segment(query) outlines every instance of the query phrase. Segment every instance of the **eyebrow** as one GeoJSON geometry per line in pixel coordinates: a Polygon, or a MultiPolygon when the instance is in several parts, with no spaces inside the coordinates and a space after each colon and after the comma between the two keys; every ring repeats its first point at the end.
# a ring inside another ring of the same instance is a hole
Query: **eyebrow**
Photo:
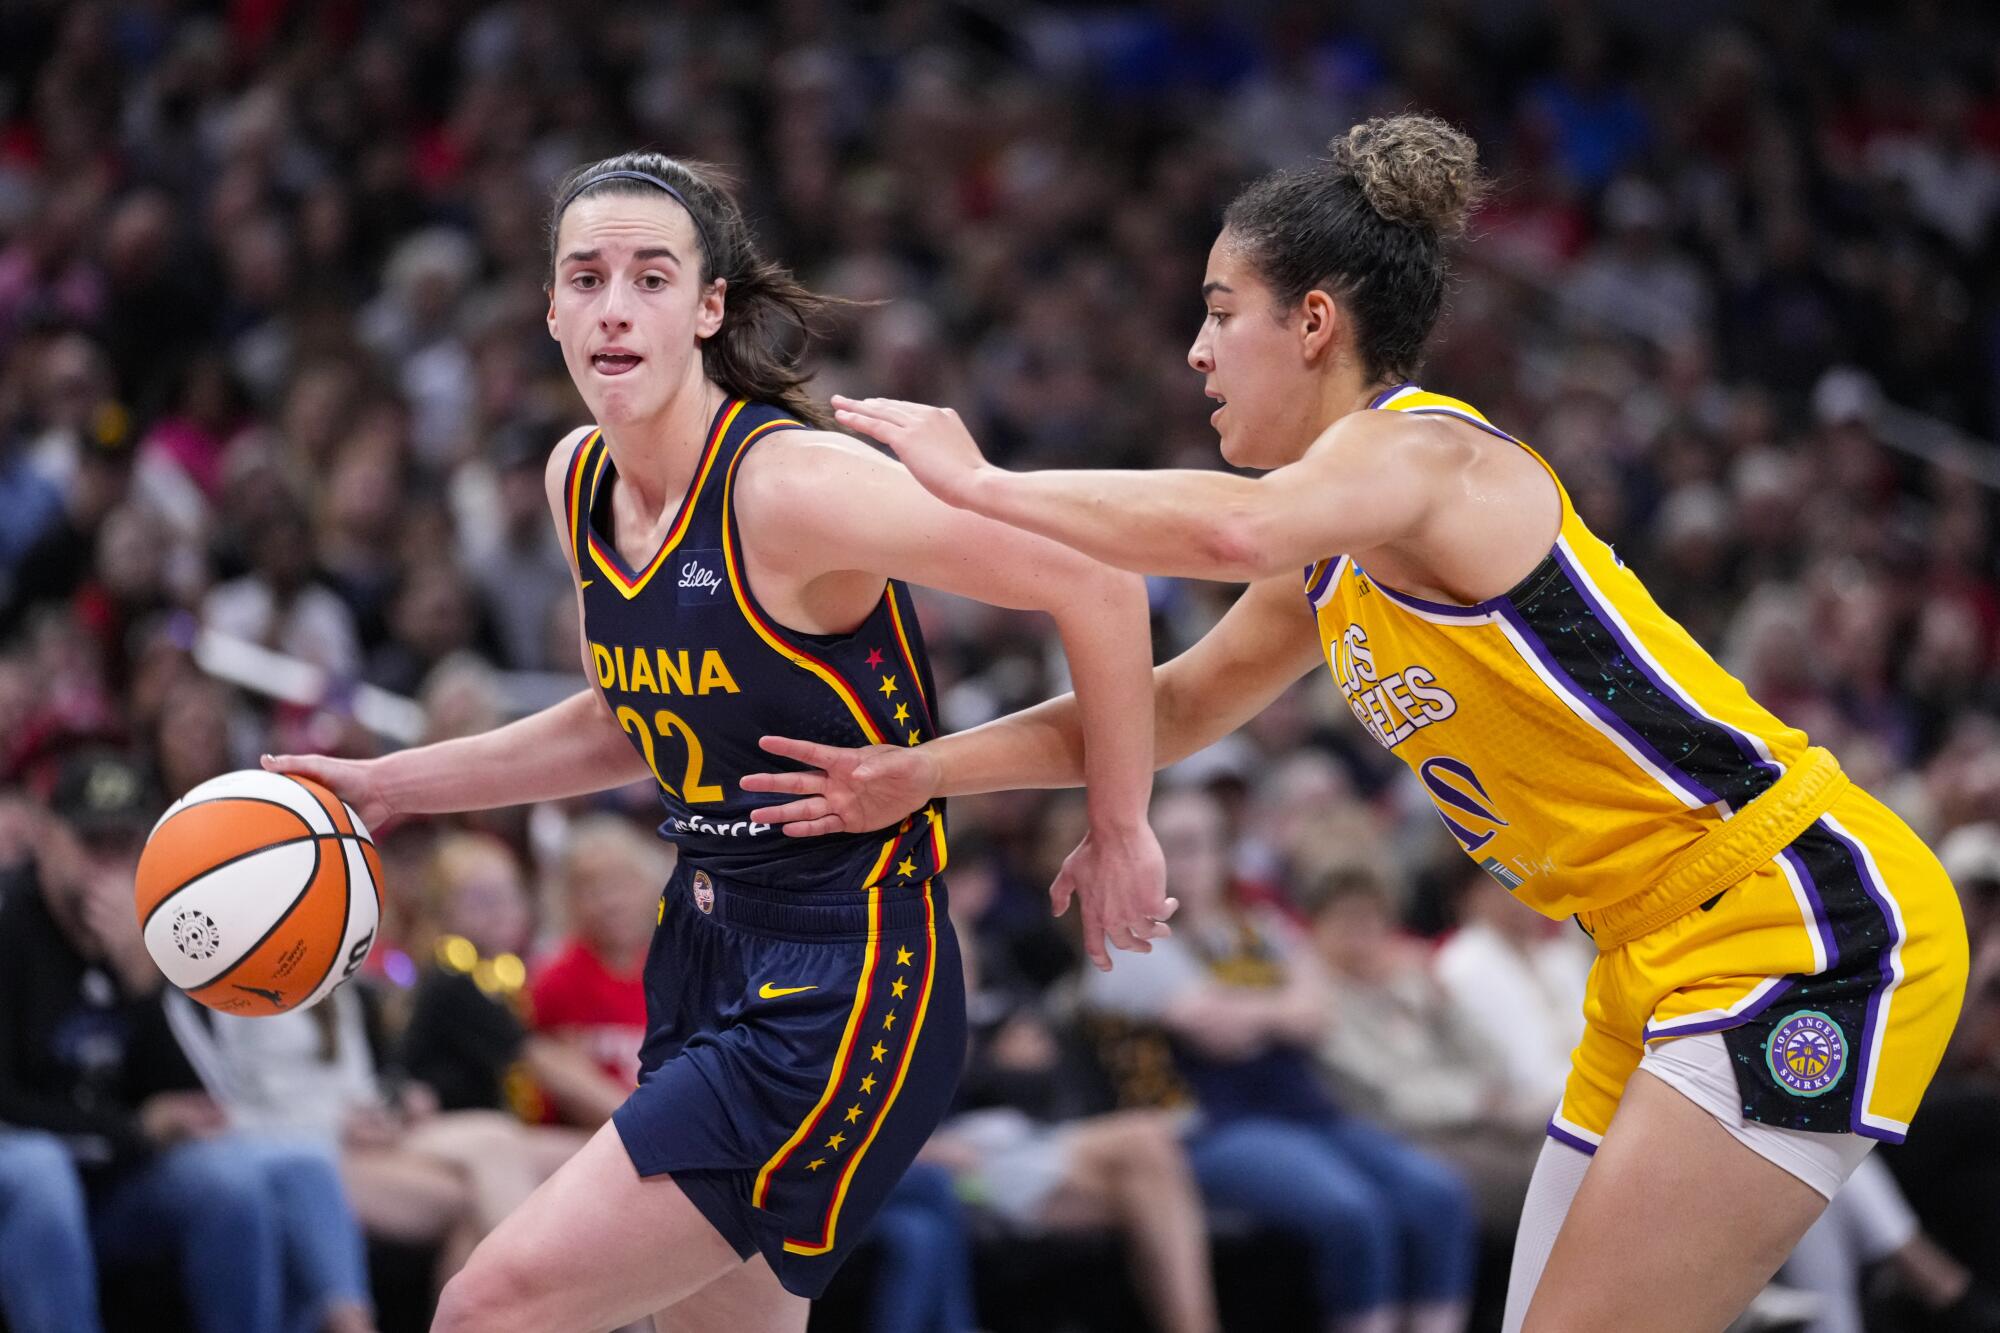
{"type": "Polygon", "coordinates": [[[1204,300],[1216,292],[1233,293],[1233,289],[1225,284],[1218,281],[1211,281],[1204,284],[1201,290],[1204,300]]]}
{"type": "MultiPolygon", "coordinates": [[[[665,247],[653,247],[635,250],[633,258],[642,261],[663,258],[670,259],[678,265],[681,261],[675,252],[665,247]]],[[[564,257],[562,262],[567,263],[581,262],[585,263],[597,261],[601,256],[601,251],[597,249],[574,250],[564,257]]]]}

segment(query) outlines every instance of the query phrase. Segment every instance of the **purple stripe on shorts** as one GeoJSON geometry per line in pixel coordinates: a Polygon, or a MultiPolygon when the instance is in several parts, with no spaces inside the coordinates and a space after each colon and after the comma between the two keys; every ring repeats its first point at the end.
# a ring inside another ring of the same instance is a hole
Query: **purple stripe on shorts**
{"type": "Polygon", "coordinates": [[[1655,1029],[1649,1021],[1643,1029],[1642,1040],[1649,1041],[1663,1037],[1675,1038],[1724,1031],[1744,1024],[1759,1016],[1792,988],[1795,979],[1788,977],[1781,980],[1753,1004],[1735,1015],[1726,1015],[1691,1025],[1663,1030],[1655,1029]]]}
{"type": "Polygon", "coordinates": [[[1830,971],[1839,959],[1839,947],[1816,882],[1804,859],[1789,845],[1780,854],[1798,875],[1812,909],[1815,928],[1822,942],[1826,958],[1826,969],[1830,971]]]}
{"type": "Polygon", "coordinates": [[[1512,603],[1502,599],[1497,611],[1512,624],[1554,678],[1568,683],[1570,696],[1581,701],[1602,721],[1621,735],[1641,754],[1647,756],[1656,767],[1677,777],[1686,790],[1693,793],[1703,802],[1712,803],[1722,798],[1673,764],[1634,729],[1608,705],[1580,686],[1551,654],[1535,630],[1512,603]]]}
{"type": "Polygon", "coordinates": [[[1862,1119],[1866,1108],[1868,1063],[1872,1052],[1872,1038],[1878,1023],[1881,1003],[1895,982],[1891,955],[1899,942],[1894,915],[1869,870],[1861,848],[1851,839],[1841,834],[1829,822],[1821,821],[1821,825],[1848,851],[1867,895],[1882,914],[1887,937],[1879,955],[1879,968],[1882,985],[1870,989],[1863,1030],[1860,1036],[1855,1061],[1855,1079],[1851,1127],[1855,1133],[1887,1142],[1901,1142],[1904,1136],[1897,1132],[1866,1125],[1862,1119]]]}
{"type": "Polygon", "coordinates": [[[1588,1156],[1594,1156],[1597,1147],[1585,1140],[1564,1130],[1552,1121],[1547,1125],[1546,1134],[1557,1141],[1588,1156]]]}

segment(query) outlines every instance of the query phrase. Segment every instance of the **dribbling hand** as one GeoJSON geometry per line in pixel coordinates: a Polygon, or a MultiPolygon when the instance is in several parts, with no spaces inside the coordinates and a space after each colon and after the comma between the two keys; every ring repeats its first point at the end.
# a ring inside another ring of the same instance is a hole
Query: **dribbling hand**
{"type": "Polygon", "coordinates": [[[980,473],[989,467],[976,442],[953,409],[884,398],[851,399],[837,394],[832,398],[837,422],[887,445],[922,485],[941,500],[956,507],[965,507],[970,489],[980,473]]]}
{"type": "Polygon", "coordinates": [[[259,762],[266,771],[307,778],[327,788],[352,807],[370,833],[379,833],[394,811],[380,789],[376,761],[341,759],[324,756],[264,755],[259,762]]]}
{"type": "Polygon", "coordinates": [[[809,771],[750,774],[740,781],[746,791],[788,794],[801,798],[785,804],[758,808],[750,814],[753,820],[779,827],[786,837],[807,837],[840,832],[865,832],[887,827],[925,805],[936,793],[939,778],[937,762],[920,747],[872,746],[844,748],[767,735],[759,740],[765,751],[812,766],[809,771]]]}

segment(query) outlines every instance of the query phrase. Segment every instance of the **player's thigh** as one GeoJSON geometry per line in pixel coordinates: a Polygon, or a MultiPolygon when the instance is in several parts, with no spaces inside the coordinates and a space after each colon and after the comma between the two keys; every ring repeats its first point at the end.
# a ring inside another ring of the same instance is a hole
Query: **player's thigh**
{"type": "Polygon", "coordinates": [[[640,1177],[614,1127],[606,1125],[482,1241],[445,1296],[466,1327],[499,1327],[544,1330],[613,1327],[677,1303],[743,1264],[738,1255],[668,1176],[640,1177]]]}
{"type": "Polygon", "coordinates": [[[1527,1315],[1523,1333],[1589,1333],[1614,1327],[1626,1333],[1691,1333],[1725,1328],[1767,1281],[1820,1212],[1826,1200],[1812,1188],[1740,1143],[1710,1114],[1643,1070],[1634,1074],[1562,1226],[1527,1315]]]}
{"type": "Polygon", "coordinates": [[[729,1330],[733,1333],[804,1333],[811,1304],[806,1299],[785,1291],[763,1257],[759,1254],[674,1305],[653,1315],[654,1333],[710,1333],[714,1330],[729,1330]]]}

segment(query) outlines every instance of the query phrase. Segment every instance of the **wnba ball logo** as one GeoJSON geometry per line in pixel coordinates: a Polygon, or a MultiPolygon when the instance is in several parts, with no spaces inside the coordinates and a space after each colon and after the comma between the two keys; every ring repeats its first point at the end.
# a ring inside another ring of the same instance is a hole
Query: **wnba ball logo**
{"type": "Polygon", "coordinates": [[[1787,1090],[1799,1096],[1817,1097],[1830,1090],[1839,1081],[1847,1062],[1847,1042],[1839,1026],[1823,1012],[1807,1010],[1795,1013],[1774,1031],[1767,1046],[1767,1065],[1774,1079],[1787,1090]]]}

